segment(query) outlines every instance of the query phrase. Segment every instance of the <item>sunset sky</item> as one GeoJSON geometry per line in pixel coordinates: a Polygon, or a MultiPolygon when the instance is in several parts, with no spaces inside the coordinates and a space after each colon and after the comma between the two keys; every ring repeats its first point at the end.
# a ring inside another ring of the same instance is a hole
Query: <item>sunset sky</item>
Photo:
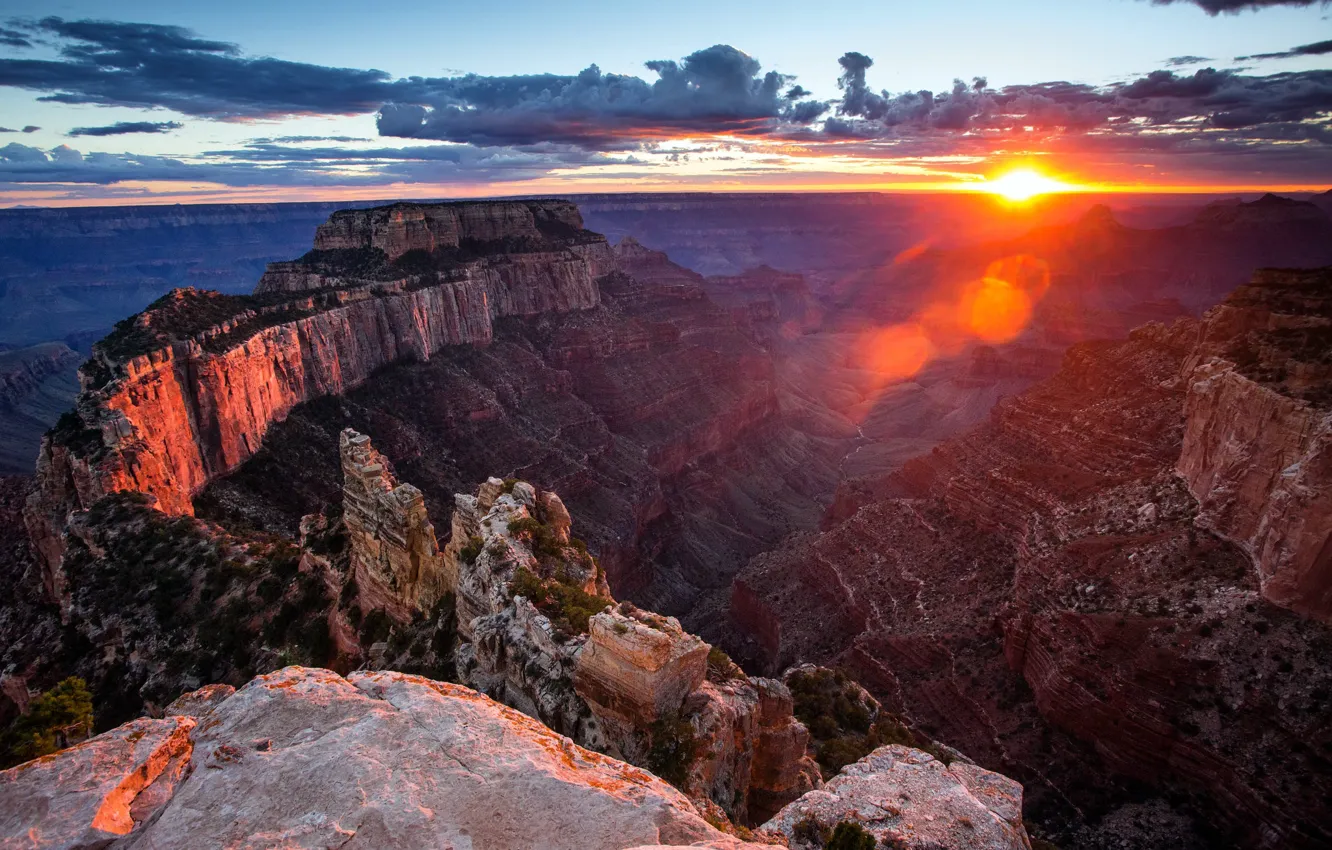
{"type": "Polygon", "coordinates": [[[649,190],[868,189],[901,190],[976,188],[1020,167],[1078,187],[1115,191],[1321,190],[1332,182],[1332,8],[1325,3],[1226,0],[924,3],[800,2],[551,3],[516,0],[500,3],[239,0],[211,3],[36,1],[0,4],[0,205],[374,198],[649,190]]]}

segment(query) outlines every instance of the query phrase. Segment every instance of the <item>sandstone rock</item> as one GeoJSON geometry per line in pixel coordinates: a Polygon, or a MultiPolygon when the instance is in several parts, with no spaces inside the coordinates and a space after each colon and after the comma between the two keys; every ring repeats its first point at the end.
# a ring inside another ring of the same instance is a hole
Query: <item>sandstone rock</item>
{"type": "Polygon", "coordinates": [[[83,848],[104,847],[150,820],[185,776],[194,746],[190,736],[196,725],[193,718],[173,717],[160,720],[138,719],[56,754],[43,757],[0,773],[0,846],[6,850],[31,847],[52,848],[83,848]]]}
{"type": "Polygon", "coordinates": [[[572,848],[683,845],[733,850],[750,846],[712,828],[682,794],[644,771],[581,748],[525,716],[462,687],[395,673],[358,673],[344,679],[326,670],[288,668],[252,681],[212,711],[200,726],[187,718],[135,721],[54,756],[0,774],[1,847],[47,846],[101,846],[122,835],[121,847],[245,846],[438,848],[444,846],[572,848]],[[164,791],[151,810],[134,804],[154,778],[164,791]]]}
{"type": "Polygon", "coordinates": [[[395,608],[402,604],[420,611],[429,610],[442,595],[451,589],[421,492],[410,484],[398,484],[388,467],[388,462],[374,448],[367,436],[348,429],[341,434],[340,451],[344,473],[344,518],[351,546],[351,557],[363,608],[395,608]],[[389,598],[377,601],[386,593],[389,598]]]}
{"type": "Polygon", "coordinates": [[[686,696],[701,685],[706,675],[708,647],[704,642],[683,630],[675,618],[665,618],[627,606],[596,615],[589,621],[589,641],[579,656],[575,681],[576,691],[600,713],[635,723],[648,724],[660,717],[677,714],[686,696]]]}
{"type": "Polygon", "coordinates": [[[168,705],[164,712],[166,716],[180,716],[200,718],[206,717],[213,709],[235,693],[235,688],[229,685],[213,684],[182,695],[168,705]]]}
{"type": "Polygon", "coordinates": [[[960,761],[947,766],[922,751],[895,745],[880,748],[849,767],[819,790],[810,792],[778,813],[764,828],[787,835],[793,850],[807,850],[821,846],[801,838],[806,833],[796,827],[809,819],[820,829],[831,829],[844,820],[859,823],[885,847],[962,850],[1029,850],[1030,845],[1021,816],[1023,788],[1011,779],[960,761]]]}

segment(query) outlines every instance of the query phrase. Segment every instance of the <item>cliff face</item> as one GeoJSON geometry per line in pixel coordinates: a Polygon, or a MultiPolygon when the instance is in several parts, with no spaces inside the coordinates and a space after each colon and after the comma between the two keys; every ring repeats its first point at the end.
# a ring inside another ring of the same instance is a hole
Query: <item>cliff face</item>
{"type": "Polygon", "coordinates": [[[1255,563],[1266,599],[1324,621],[1332,620],[1332,394],[1332,274],[1325,270],[1311,273],[1262,273],[1207,315],[1198,352],[1185,367],[1188,373],[1187,425],[1177,468],[1200,503],[1200,523],[1241,544],[1255,563]]]}
{"type": "MultiPolygon", "coordinates": [[[[36,547],[53,571],[58,566],[61,528],[70,509],[90,506],[100,495],[126,489],[153,495],[161,509],[172,514],[192,513],[191,499],[208,481],[237,467],[257,451],[269,427],[299,403],[354,388],[380,367],[408,357],[425,361],[449,345],[489,343],[496,316],[591,308],[600,300],[593,273],[605,265],[587,259],[603,241],[576,228],[576,212],[557,204],[549,217],[563,236],[545,236],[541,252],[512,257],[500,250],[463,261],[439,257],[431,270],[405,274],[376,254],[375,279],[340,280],[337,289],[309,295],[267,291],[262,298],[238,299],[187,290],[173,293],[99,343],[76,412],[64,419],[44,442],[38,462],[38,488],[27,518],[36,547]],[[550,250],[560,240],[579,243],[580,252],[550,250]]],[[[364,241],[400,246],[399,221],[407,214],[402,207],[336,220],[340,239],[356,231],[364,241]]],[[[466,206],[476,232],[503,241],[505,224],[517,221],[519,241],[531,230],[510,204],[495,212],[476,204],[466,206]]],[[[540,204],[516,204],[533,221],[540,204]]],[[[457,217],[445,204],[431,215],[457,217]]],[[[425,207],[409,205],[424,220],[425,207]]]]}
{"type": "Polygon", "coordinates": [[[1332,683],[1323,659],[1332,642],[1317,606],[1328,591],[1321,570],[1328,533],[1323,362],[1325,276],[1321,273],[1265,273],[1203,321],[1141,327],[1125,341],[1075,345],[1057,376],[996,407],[989,422],[915,460],[840,510],[827,532],[797,536],[742,569],[731,598],[736,644],[775,670],[794,659],[836,660],[893,709],[990,767],[1003,765],[1029,784],[1029,814],[1060,843],[1096,845],[1111,840],[1143,800],[1128,800],[1109,778],[1118,775],[1195,792],[1193,803],[1150,803],[1166,814],[1139,840],[1175,845],[1214,843],[1220,834],[1254,847],[1319,847],[1327,845],[1326,771],[1315,753],[1328,742],[1315,706],[1332,683]]]}

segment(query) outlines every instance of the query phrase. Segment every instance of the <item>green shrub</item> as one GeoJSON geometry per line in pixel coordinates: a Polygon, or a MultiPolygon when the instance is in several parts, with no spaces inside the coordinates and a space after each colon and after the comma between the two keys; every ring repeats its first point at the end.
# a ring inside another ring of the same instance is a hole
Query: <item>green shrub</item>
{"type": "Polygon", "coordinates": [[[459,551],[460,558],[467,564],[475,564],[483,548],[484,542],[482,538],[478,536],[472,536],[464,546],[459,551]]]}
{"type": "Polygon", "coordinates": [[[0,749],[0,767],[6,767],[58,751],[91,735],[93,726],[93,708],[91,695],[84,679],[70,676],[31,702],[29,713],[15,719],[3,737],[5,746],[0,749]]]}
{"type": "Polygon", "coordinates": [[[690,769],[695,759],[699,745],[692,726],[686,721],[674,716],[660,718],[648,728],[652,744],[647,759],[649,771],[678,788],[683,788],[688,779],[690,769]]]}
{"type": "Polygon", "coordinates": [[[875,850],[876,842],[874,837],[858,823],[851,821],[842,821],[836,827],[825,845],[825,850],[875,850]]]}

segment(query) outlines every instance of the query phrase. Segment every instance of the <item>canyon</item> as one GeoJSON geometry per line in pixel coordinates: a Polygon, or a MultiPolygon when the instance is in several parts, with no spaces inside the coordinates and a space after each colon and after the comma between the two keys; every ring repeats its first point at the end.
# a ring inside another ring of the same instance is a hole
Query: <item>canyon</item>
{"type": "MultiPolygon", "coordinates": [[[[393,205],[333,212],[299,260],[271,260],[250,296],[175,289],[93,346],[77,405],[44,439],[34,482],[0,481],[0,523],[32,535],[0,560],[19,602],[2,613],[0,670],[39,687],[61,670],[88,679],[103,728],[162,712],[178,694],[217,681],[234,687],[292,664],[331,668],[359,688],[358,667],[460,682],[522,711],[580,746],[667,774],[705,820],[758,826],[805,794],[803,812],[782,822],[788,842],[807,815],[822,824],[864,807],[883,777],[957,802],[930,841],[954,840],[962,816],[984,826],[997,847],[1020,841],[1021,815],[1064,846],[1324,846],[1327,743],[1318,717],[1327,691],[1329,461],[1327,272],[1251,271],[1261,261],[1327,263],[1329,219],[1313,205],[1279,199],[1216,205],[1163,229],[1129,226],[1104,208],[1024,235],[903,252],[909,227],[866,253],[872,215],[838,238],[839,222],[880,202],[869,197],[811,223],[812,240],[856,239],[862,253],[805,272],[750,263],[798,240],[787,201],[759,202],[761,228],[722,239],[723,253],[701,260],[700,199],[625,199],[581,205],[552,200],[393,205]],[[882,329],[915,322],[998,259],[1040,256],[1050,283],[1025,326],[1001,341],[959,336],[904,374],[879,365],[882,329]],[[823,758],[839,738],[810,725],[786,670],[798,661],[829,664],[854,676],[895,720],[848,760],[823,758]],[[661,241],[609,240],[584,226],[613,214],[648,224],[659,213],[661,241]],[[678,775],[658,744],[687,727],[705,754],[678,775]],[[1002,802],[978,810],[974,777],[990,771],[986,784],[1002,802]],[[693,270],[655,249],[677,239],[693,270]],[[1202,320],[1188,317],[1252,277],[1202,320]]],[[[896,803],[878,813],[883,839],[917,816],[896,803]]]]}
{"type": "Polygon", "coordinates": [[[845,667],[890,707],[918,720],[927,731],[1029,784],[1029,805],[1092,807],[1141,807],[1142,793],[1106,777],[1120,776],[1147,783],[1180,807],[1202,805],[1213,831],[1193,838],[1175,832],[1169,804],[1155,816],[1164,843],[1240,841],[1256,846],[1315,847],[1326,845],[1327,742],[1323,706],[1328,690],[1325,564],[1327,547],[1326,346],[1332,278],[1323,271],[1262,271],[1203,319],[1144,325],[1123,341],[1076,344],[1055,377],[995,407],[988,423],[909,462],[899,472],[842,492],[823,532],[800,534],[741,569],[729,594],[731,639],[709,632],[756,670],[779,670],[795,658],[845,667]]]}

